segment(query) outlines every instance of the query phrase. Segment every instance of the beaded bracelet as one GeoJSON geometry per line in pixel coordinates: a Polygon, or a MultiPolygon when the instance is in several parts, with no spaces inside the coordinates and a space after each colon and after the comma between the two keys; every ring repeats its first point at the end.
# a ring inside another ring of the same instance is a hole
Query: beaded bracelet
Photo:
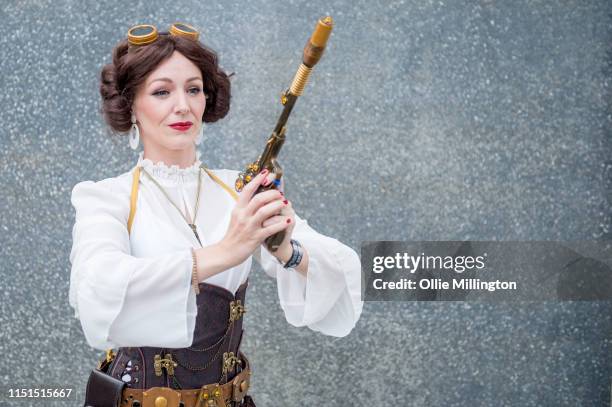
{"type": "Polygon", "coordinates": [[[297,241],[291,238],[290,242],[292,246],[292,254],[290,258],[283,266],[285,268],[296,268],[300,263],[302,259],[303,255],[303,250],[301,244],[297,241]]]}
{"type": "Polygon", "coordinates": [[[198,280],[197,271],[197,260],[195,250],[192,246],[191,250],[193,262],[192,274],[192,278],[191,282],[196,294],[196,295],[200,293],[198,280]]]}

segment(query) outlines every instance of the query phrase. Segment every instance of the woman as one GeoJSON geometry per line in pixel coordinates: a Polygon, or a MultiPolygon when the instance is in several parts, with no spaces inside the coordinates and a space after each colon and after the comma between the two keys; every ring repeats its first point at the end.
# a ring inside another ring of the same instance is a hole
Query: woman
{"type": "Polygon", "coordinates": [[[318,233],[294,213],[291,203],[276,189],[254,194],[260,185],[269,185],[274,175],[261,172],[238,194],[231,188],[239,171],[205,169],[196,147],[202,136],[203,122],[216,122],[229,111],[230,85],[228,77],[218,66],[216,54],[199,42],[197,30],[185,24],[174,24],[168,32],[159,32],[152,26],[135,26],[114,49],[112,62],[102,68],[100,88],[104,118],[113,131],[121,133],[130,132],[130,146],[137,149],[141,140],[143,149],[134,168],[114,178],[77,183],[72,192],[72,203],[76,211],[71,258],[70,303],[81,323],[87,342],[96,349],[119,348],[99,367],[108,383],[88,382],[87,404],[111,405],[120,397],[122,406],[155,405],[181,406],[204,405],[255,405],[246,394],[250,372],[246,358],[239,352],[248,276],[254,256],[268,275],[276,279],[280,303],[288,322],[333,336],[345,336],[352,330],[361,313],[359,257],[353,250],[336,240],[318,233]],[[273,253],[264,246],[265,238],[283,230],[286,238],[273,253]]]}

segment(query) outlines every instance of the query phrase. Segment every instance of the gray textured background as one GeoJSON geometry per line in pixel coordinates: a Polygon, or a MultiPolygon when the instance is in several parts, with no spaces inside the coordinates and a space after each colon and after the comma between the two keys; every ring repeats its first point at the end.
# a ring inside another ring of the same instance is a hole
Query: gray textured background
{"type": "MultiPolygon", "coordinates": [[[[0,70],[1,264],[0,348],[2,385],[58,384],[77,388],[82,403],[85,382],[100,353],[89,348],[68,304],[69,254],[74,213],[69,201],[71,189],[78,181],[115,176],[131,168],[137,159],[124,140],[109,140],[99,113],[98,75],[112,48],[133,23],[153,23],[162,27],[178,19],[202,28],[202,40],[219,52],[222,67],[234,72],[232,109],[226,119],[208,128],[202,151],[209,167],[240,168],[258,154],[280,111],[277,95],[288,85],[298,65],[302,48],[319,16],[330,13],[337,23],[329,47],[292,115],[282,159],[288,178],[287,194],[300,214],[321,232],[336,237],[357,250],[362,240],[569,240],[610,239],[612,198],[611,93],[612,3],[604,1],[336,1],[281,1],[220,2],[178,1],[93,2],[35,0],[1,2],[0,70]]],[[[253,394],[258,406],[317,404],[336,406],[364,404],[407,406],[605,406],[610,398],[612,310],[611,303],[536,303],[497,305],[454,303],[367,303],[358,326],[347,339],[335,339],[288,326],[278,305],[274,285],[258,268],[253,274],[244,346],[255,368],[253,394]]]]}

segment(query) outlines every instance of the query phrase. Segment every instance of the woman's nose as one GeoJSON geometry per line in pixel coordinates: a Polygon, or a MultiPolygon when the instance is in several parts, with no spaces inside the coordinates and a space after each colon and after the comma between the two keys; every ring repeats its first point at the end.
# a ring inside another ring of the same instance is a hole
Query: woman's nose
{"type": "Polygon", "coordinates": [[[181,95],[179,92],[177,103],[176,101],[175,110],[176,113],[181,113],[183,114],[188,112],[189,110],[189,106],[186,99],[185,95],[181,95]]]}

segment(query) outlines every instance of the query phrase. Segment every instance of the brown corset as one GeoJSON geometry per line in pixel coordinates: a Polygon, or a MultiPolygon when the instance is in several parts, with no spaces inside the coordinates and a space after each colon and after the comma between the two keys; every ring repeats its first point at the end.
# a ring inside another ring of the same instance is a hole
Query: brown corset
{"type": "MultiPolygon", "coordinates": [[[[235,295],[221,287],[206,283],[199,283],[200,293],[196,296],[197,304],[197,312],[193,342],[189,348],[127,347],[120,347],[115,358],[107,370],[108,374],[127,383],[127,387],[142,389],[153,387],[168,387],[176,389],[196,389],[207,383],[225,383],[233,378],[240,370],[240,362],[232,363],[232,355],[239,358],[239,348],[243,331],[242,327],[243,313],[240,306],[244,306],[248,280],[238,288],[235,295]],[[172,363],[167,365],[177,365],[172,369],[158,366],[157,376],[155,366],[155,354],[161,359],[166,359],[166,354],[171,354],[172,363]],[[227,373],[223,372],[225,354],[227,373]],[[229,317],[232,309],[233,315],[229,317]]],[[[156,318],[153,314],[148,318],[156,318]]]]}

